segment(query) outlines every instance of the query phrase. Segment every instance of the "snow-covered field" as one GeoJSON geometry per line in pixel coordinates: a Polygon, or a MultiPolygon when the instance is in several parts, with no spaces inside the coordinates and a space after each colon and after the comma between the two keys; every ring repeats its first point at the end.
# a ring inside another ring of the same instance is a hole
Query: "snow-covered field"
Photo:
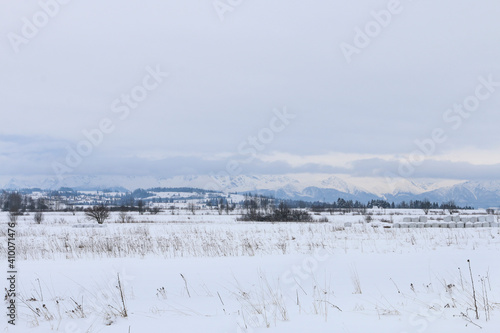
{"type": "MultiPolygon", "coordinates": [[[[81,213],[47,213],[41,225],[33,224],[33,216],[20,216],[16,227],[17,263],[18,318],[16,327],[5,324],[4,332],[325,332],[497,332],[500,325],[500,228],[440,228],[397,229],[388,227],[408,216],[421,216],[422,211],[375,211],[369,224],[362,215],[321,215],[314,218],[328,217],[329,223],[253,223],[236,221],[236,215],[219,215],[214,211],[200,211],[195,214],[173,215],[167,211],[157,215],[133,215],[134,223],[115,223],[119,216],[115,212],[109,222],[100,227],[85,219],[81,213]],[[353,227],[344,227],[345,222],[351,222],[353,227]]],[[[1,254],[7,272],[7,214],[1,213],[1,254]]],[[[444,217],[436,214],[428,217],[436,219],[444,217]]]]}

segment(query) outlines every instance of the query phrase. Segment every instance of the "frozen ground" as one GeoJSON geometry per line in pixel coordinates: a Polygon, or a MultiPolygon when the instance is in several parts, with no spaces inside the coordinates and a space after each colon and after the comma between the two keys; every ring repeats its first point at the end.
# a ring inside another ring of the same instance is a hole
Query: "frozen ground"
{"type": "MultiPolygon", "coordinates": [[[[79,214],[47,213],[42,225],[34,225],[31,216],[20,217],[16,231],[18,275],[18,322],[14,330],[4,319],[4,332],[293,332],[497,332],[500,325],[500,233],[498,228],[444,229],[435,228],[405,229],[382,228],[411,215],[420,216],[422,211],[405,211],[400,216],[381,211],[373,215],[374,222],[368,223],[359,215],[325,215],[330,221],[326,223],[236,223],[234,215],[206,215],[204,211],[193,215],[174,215],[168,214],[134,216],[135,223],[124,224],[110,223],[98,228],[79,214]],[[353,222],[353,227],[344,228],[344,222],[353,222]]],[[[2,212],[2,239],[5,239],[7,215],[2,212]]],[[[6,240],[0,246],[6,269],[6,240]]]]}

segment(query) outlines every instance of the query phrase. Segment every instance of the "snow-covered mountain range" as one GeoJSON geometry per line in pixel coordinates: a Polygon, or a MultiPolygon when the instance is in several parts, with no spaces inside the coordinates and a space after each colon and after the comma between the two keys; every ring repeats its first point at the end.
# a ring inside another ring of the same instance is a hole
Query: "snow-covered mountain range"
{"type": "Polygon", "coordinates": [[[35,188],[50,189],[58,189],[63,186],[81,190],[112,189],[129,190],[140,188],[165,187],[188,187],[208,189],[229,192],[250,192],[272,195],[278,198],[296,199],[310,201],[336,201],[339,197],[364,202],[373,199],[383,199],[396,202],[423,199],[427,198],[431,201],[442,202],[453,200],[460,205],[469,205],[483,208],[500,206],[500,181],[477,181],[391,178],[365,178],[342,175],[314,174],[294,174],[292,175],[261,175],[228,177],[215,175],[178,176],[169,178],[148,176],[115,176],[111,175],[95,176],[69,176],[62,179],[38,177],[26,177],[20,178],[0,177],[0,188],[7,189],[35,188]]]}

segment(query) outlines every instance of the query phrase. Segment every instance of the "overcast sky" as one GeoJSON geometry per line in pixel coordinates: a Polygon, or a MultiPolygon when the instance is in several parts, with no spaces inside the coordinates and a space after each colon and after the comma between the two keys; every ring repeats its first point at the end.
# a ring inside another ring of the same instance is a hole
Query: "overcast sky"
{"type": "Polygon", "coordinates": [[[270,174],[331,172],[362,176],[381,176],[387,172],[413,177],[469,179],[497,179],[500,165],[500,1],[440,0],[362,1],[236,0],[180,0],[34,1],[0,0],[0,174],[16,176],[67,174],[104,174],[169,176],[187,174],[205,174],[224,170],[236,174],[270,174]],[[91,141],[83,132],[94,133],[91,141]],[[453,106],[467,104],[461,111],[453,106]]]}

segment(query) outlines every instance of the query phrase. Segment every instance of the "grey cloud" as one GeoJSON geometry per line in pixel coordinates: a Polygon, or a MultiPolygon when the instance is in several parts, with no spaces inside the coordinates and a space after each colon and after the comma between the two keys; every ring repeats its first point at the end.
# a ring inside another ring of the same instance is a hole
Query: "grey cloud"
{"type": "MultiPolygon", "coordinates": [[[[227,152],[237,154],[237,145],[267,126],[273,109],[286,106],[297,115],[297,119],[266,146],[266,151],[306,155],[339,152],[401,155],[416,150],[414,140],[428,138],[433,128],[443,127],[450,138],[438,148],[438,153],[468,147],[495,149],[499,138],[496,126],[500,121],[500,89],[454,132],[443,119],[444,111],[474,92],[478,76],[492,73],[500,82],[500,51],[498,22],[500,3],[459,0],[401,2],[405,9],[348,64],[338,46],[343,42],[353,43],[355,26],[363,27],[371,18],[370,12],[387,7],[387,1],[360,2],[338,1],[322,2],[254,1],[238,7],[221,23],[210,2],[112,0],[104,2],[71,2],[16,54],[5,37],[1,39],[0,55],[4,60],[0,65],[1,134],[31,137],[34,142],[47,135],[60,141],[56,145],[23,143],[17,155],[4,150],[0,155],[11,159],[0,167],[3,172],[16,173],[51,172],[50,161],[64,158],[66,144],[83,140],[82,130],[95,128],[101,119],[110,117],[117,127],[76,172],[98,174],[110,172],[167,174],[204,173],[225,168],[225,161],[211,161],[194,156],[227,152]],[[159,64],[171,76],[122,122],[111,111],[111,102],[141,82],[146,67],[159,64]],[[187,154],[194,157],[171,158],[155,162],[133,157],[148,149],[187,154]]],[[[246,173],[325,172],[370,175],[385,171],[397,171],[397,163],[373,160],[356,161],[351,168],[335,168],[314,164],[294,168],[285,162],[265,163],[257,161],[242,168],[246,173]]],[[[0,35],[21,31],[21,16],[29,17],[39,8],[37,3],[10,2],[2,5],[0,35]]],[[[424,164],[415,173],[431,175],[475,176],[475,171],[494,177],[491,167],[454,164],[424,164]]]]}

